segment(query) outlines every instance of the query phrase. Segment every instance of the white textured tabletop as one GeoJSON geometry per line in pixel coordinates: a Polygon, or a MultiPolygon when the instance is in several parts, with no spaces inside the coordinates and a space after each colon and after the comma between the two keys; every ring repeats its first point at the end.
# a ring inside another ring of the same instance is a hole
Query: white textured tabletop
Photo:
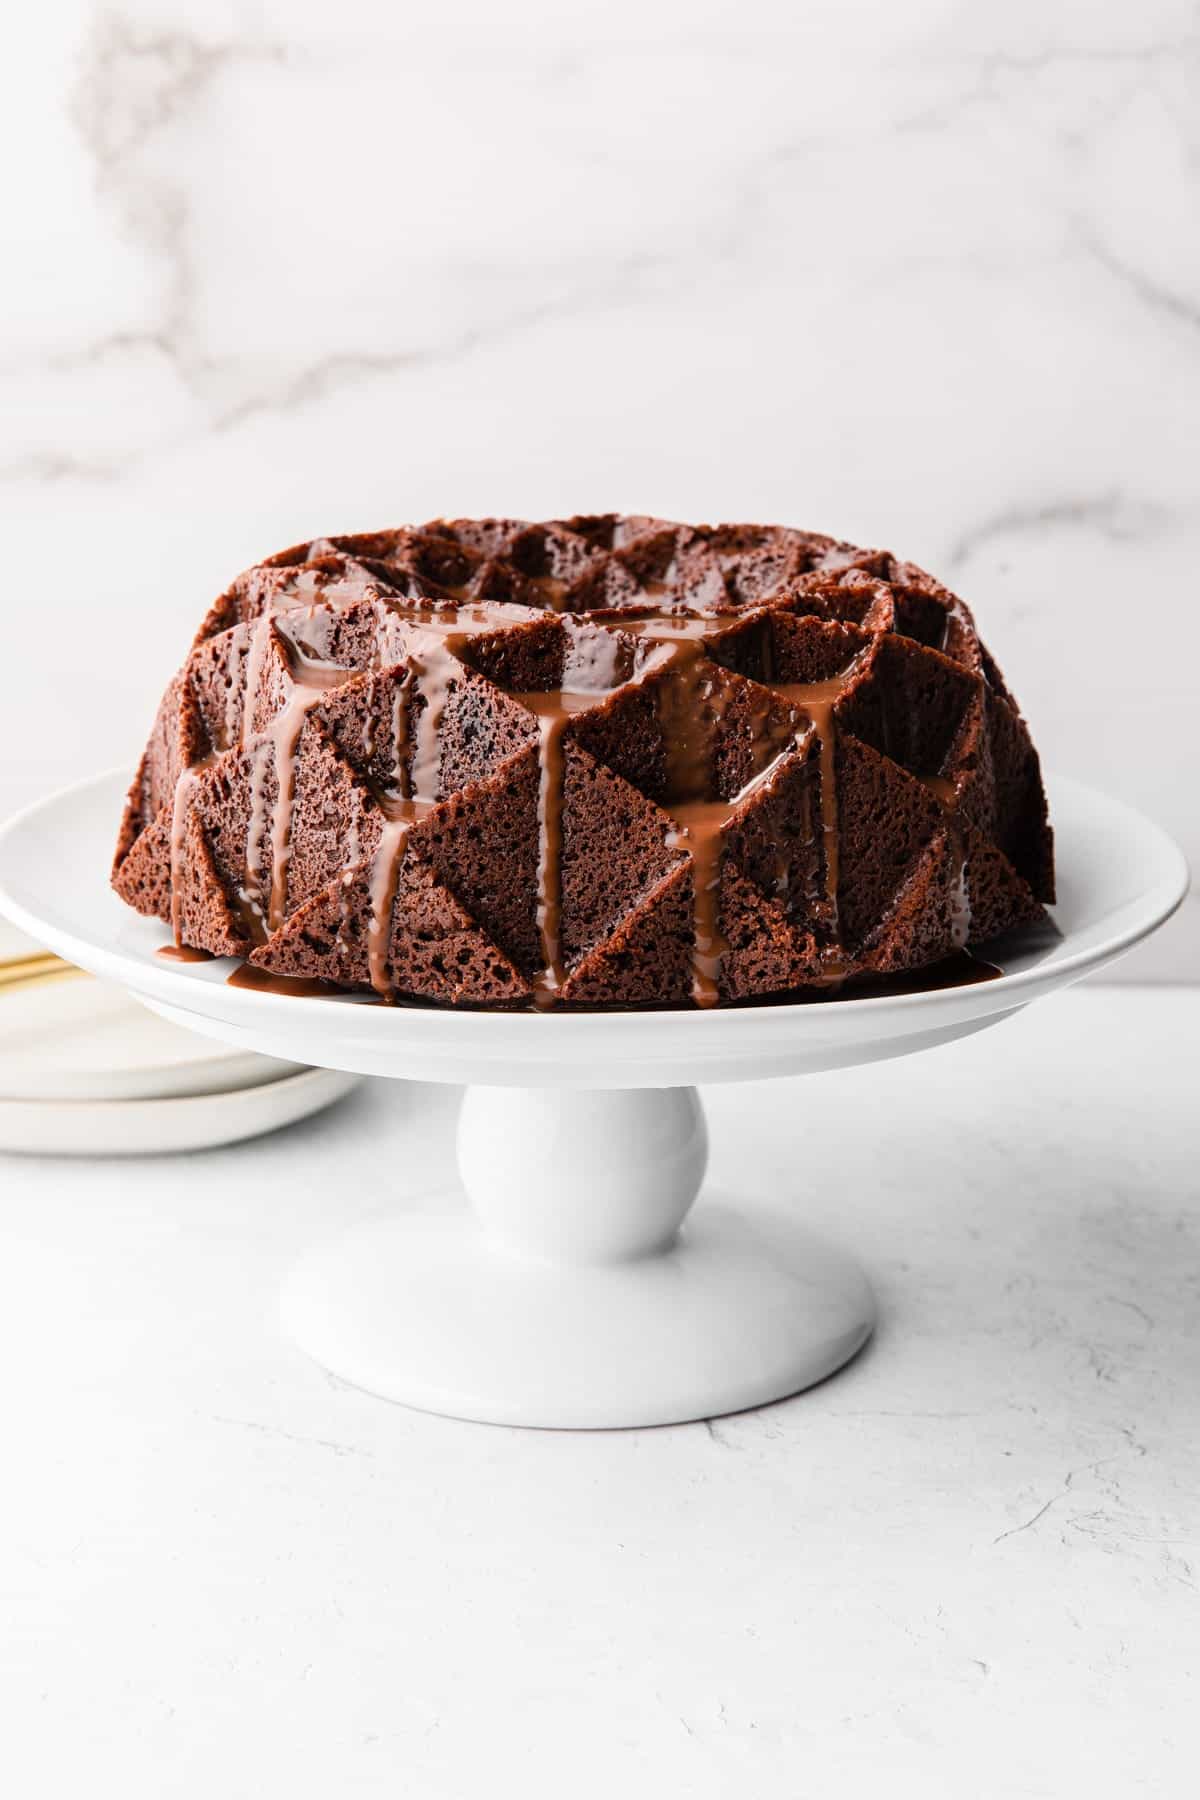
{"type": "Polygon", "coordinates": [[[531,1433],[458,1424],[389,1407],[331,1381],[278,1339],[272,1313],[280,1273],[313,1236],[449,1178],[433,1140],[457,1099],[450,1091],[374,1084],[309,1126],[232,1151],[136,1163],[0,1162],[0,1346],[6,1377],[6,1475],[0,1487],[0,1648],[6,1784],[23,1798],[119,1790],[126,1796],[546,1796],[943,1796],[1174,1796],[1193,1791],[1195,1670],[1199,1649],[1200,1155],[1195,1094],[1200,994],[1096,987],[1050,1001],[984,1035],[912,1060],[790,1083],[709,1091],[714,1179],[787,1193],[866,1260],[883,1305],[877,1341],[850,1369],[806,1397],[713,1424],[616,1434],[531,1433]]]}

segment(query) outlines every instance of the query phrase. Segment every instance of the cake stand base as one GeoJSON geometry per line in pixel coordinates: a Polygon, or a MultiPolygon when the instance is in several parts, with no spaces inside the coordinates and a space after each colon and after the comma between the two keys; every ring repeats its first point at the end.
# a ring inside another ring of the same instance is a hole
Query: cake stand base
{"type": "Polygon", "coordinates": [[[853,1261],[782,1217],[742,1215],[706,1196],[675,1247],[626,1266],[569,1270],[496,1251],[466,1216],[373,1221],[307,1257],[289,1278],[283,1300],[285,1325],[297,1344],[335,1375],[376,1395],[426,1411],[477,1421],[522,1426],[585,1428],[650,1426],[717,1416],[794,1394],[832,1374],[857,1352],[870,1334],[875,1310],[865,1279],[853,1261]]]}
{"type": "Polygon", "coordinates": [[[554,1090],[469,1088],[459,1124],[459,1169],[474,1210],[371,1220],[305,1258],[285,1287],[282,1314],[291,1337],[326,1368],[358,1387],[420,1409],[476,1421],[539,1427],[601,1428],[658,1425],[719,1415],[790,1395],[827,1377],[856,1353],[872,1331],[875,1305],[858,1266],[779,1211],[739,1208],[708,1194],[684,1225],[702,1178],[708,1149],[696,1090],[554,1090]]]}

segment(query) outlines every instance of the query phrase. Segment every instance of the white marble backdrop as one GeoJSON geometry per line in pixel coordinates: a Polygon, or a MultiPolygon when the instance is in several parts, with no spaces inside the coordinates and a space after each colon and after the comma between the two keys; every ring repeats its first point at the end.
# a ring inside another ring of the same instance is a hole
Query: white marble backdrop
{"type": "MultiPolygon", "coordinates": [[[[0,484],[7,597],[0,810],[86,768],[132,757],[202,607],[236,568],[297,538],[458,511],[547,512],[610,508],[782,520],[892,547],[941,573],[973,603],[1051,764],[1127,796],[1169,824],[1200,857],[1196,803],[1200,628],[1200,16],[1182,0],[1099,6],[1092,0],[823,0],[609,0],[327,5],[319,0],[120,0],[114,5],[55,2],[12,21],[1,134],[7,180],[0,380],[0,484]]],[[[1200,976],[1200,907],[1192,900],[1182,921],[1124,966],[1130,976],[1200,976]]]]}

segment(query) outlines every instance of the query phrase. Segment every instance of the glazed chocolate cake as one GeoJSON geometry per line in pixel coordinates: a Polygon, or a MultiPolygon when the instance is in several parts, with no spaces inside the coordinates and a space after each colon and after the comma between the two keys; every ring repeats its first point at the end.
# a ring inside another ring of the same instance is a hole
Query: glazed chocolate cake
{"type": "Polygon", "coordinates": [[[692,528],[645,517],[603,515],[543,523],[463,520],[305,543],[247,571],[215,602],[164,699],[126,805],[112,881],[135,909],[171,922],[178,946],[245,958],[263,970],[434,1005],[588,1007],[713,1006],[784,994],[813,997],[860,978],[918,969],[1041,917],[1054,892],[1052,840],[1036,750],[964,603],[916,566],[800,530],[742,525],[692,528]]]}

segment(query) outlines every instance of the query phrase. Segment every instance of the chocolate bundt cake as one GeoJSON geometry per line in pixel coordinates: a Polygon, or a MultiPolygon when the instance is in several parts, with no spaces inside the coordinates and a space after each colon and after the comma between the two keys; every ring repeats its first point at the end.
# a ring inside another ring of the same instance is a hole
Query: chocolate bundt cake
{"type": "Polygon", "coordinates": [[[462,520],[302,544],[247,571],[216,601],[164,699],[126,805],[112,881],[131,907],[172,923],[177,945],[245,958],[264,970],[436,1005],[636,1007],[733,1003],[763,996],[816,994],[854,979],[916,969],[1041,917],[1054,892],[1052,840],[1036,750],[964,603],[916,566],[798,530],[742,525],[692,528],[645,517],[599,516],[544,523],[462,520]]]}

